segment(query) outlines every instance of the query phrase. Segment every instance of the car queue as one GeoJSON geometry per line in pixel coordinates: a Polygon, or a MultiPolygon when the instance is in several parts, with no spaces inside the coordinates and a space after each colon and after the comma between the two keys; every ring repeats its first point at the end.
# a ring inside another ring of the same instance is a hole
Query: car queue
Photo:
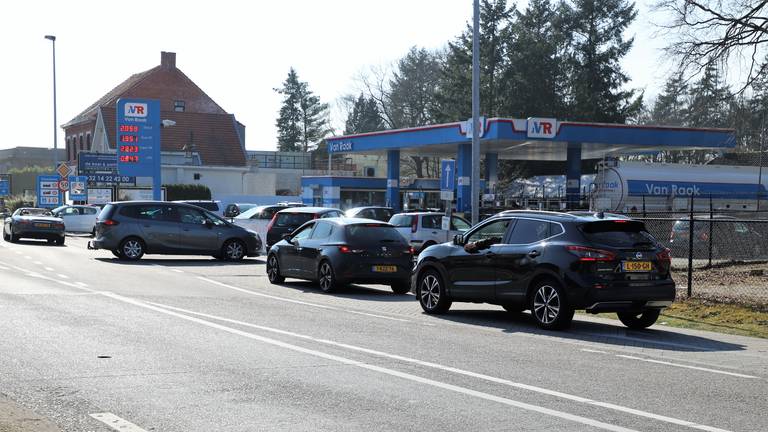
{"type": "MultiPolygon", "coordinates": [[[[339,209],[282,205],[250,207],[229,220],[194,204],[183,202],[134,201],[108,203],[97,215],[88,248],[109,250],[121,260],[139,260],[146,254],[208,255],[226,261],[238,261],[248,256],[266,255],[266,275],[272,284],[281,284],[288,278],[315,281],[323,292],[329,293],[354,283],[387,284],[396,295],[412,291],[426,314],[445,314],[455,301],[497,304],[514,315],[528,309],[535,322],[544,329],[567,329],[578,309],[591,313],[614,312],[627,327],[639,329],[651,326],[675,298],[675,285],[670,275],[671,253],[648,232],[643,223],[618,215],[582,212],[565,213],[519,210],[499,212],[474,226],[457,216],[445,219],[443,213],[421,212],[392,214],[388,222],[380,220],[391,211],[384,208],[357,209],[345,215],[339,209]]],[[[3,230],[4,240],[14,242],[24,237],[45,239],[54,244],[64,244],[65,224],[91,208],[87,206],[67,206],[53,210],[22,208],[6,219],[3,230]]],[[[88,221],[82,221],[81,231],[88,232],[88,221]]]]}

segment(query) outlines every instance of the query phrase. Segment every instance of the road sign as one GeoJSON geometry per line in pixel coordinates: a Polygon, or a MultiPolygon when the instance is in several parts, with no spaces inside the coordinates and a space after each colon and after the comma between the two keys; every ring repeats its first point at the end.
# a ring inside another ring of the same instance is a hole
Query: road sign
{"type": "Polygon", "coordinates": [[[455,183],[455,161],[451,159],[442,159],[441,163],[440,190],[453,191],[455,183]]]}
{"type": "Polygon", "coordinates": [[[87,188],[87,200],[88,204],[106,204],[113,201],[113,188],[87,188]]]}
{"type": "Polygon", "coordinates": [[[69,186],[69,182],[67,179],[63,179],[58,181],[58,188],[61,192],[65,192],[69,190],[70,184],[69,186]]]}
{"type": "Polygon", "coordinates": [[[105,183],[118,184],[135,185],[136,181],[136,177],[108,174],[90,174],[86,176],[89,183],[105,183]]]}
{"type": "Polygon", "coordinates": [[[158,100],[140,99],[119,99],[117,105],[117,132],[116,136],[117,150],[117,162],[119,175],[141,177],[152,177],[159,174],[160,158],[160,105],[158,100]]]}
{"type": "Polygon", "coordinates": [[[65,179],[68,177],[71,172],[71,170],[67,164],[63,162],[61,163],[60,163],[56,169],[57,174],[58,173],[60,178],[65,179]]]}
{"type": "Polygon", "coordinates": [[[69,176],[69,199],[75,201],[86,201],[88,197],[87,190],[87,186],[88,176],[69,176]]]}
{"type": "Polygon", "coordinates": [[[0,175],[0,197],[2,197],[10,195],[10,175],[0,175]]]}
{"type": "Polygon", "coordinates": [[[63,202],[61,193],[59,190],[59,181],[60,179],[58,175],[39,175],[37,178],[37,206],[39,207],[52,208],[60,206],[63,202]]]}
{"type": "Polygon", "coordinates": [[[440,199],[446,201],[452,201],[454,198],[454,191],[450,190],[441,190],[440,193],[440,199]]]}
{"type": "Polygon", "coordinates": [[[113,154],[94,153],[80,152],[78,155],[78,174],[118,174],[117,160],[117,156],[113,154]]]}

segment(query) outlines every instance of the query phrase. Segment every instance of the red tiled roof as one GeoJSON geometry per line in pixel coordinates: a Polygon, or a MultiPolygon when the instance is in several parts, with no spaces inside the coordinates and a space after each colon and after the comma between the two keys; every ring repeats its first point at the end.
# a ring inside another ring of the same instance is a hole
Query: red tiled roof
{"type": "MultiPolygon", "coordinates": [[[[194,143],[203,165],[226,166],[246,166],[246,155],[241,145],[235,125],[236,121],[232,114],[219,114],[164,111],[161,115],[161,119],[167,119],[176,122],[174,126],[162,129],[162,135],[161,146],[163,151],[183,151],[184,146],[190,142],[190,132],[192,132],[194,143]]],[[[113,149],[116,133],[116,114],[115,109],[106,107],[101,110],[108,137],[113,149]]]]}
{"type": "Polygon", "coordinates": [[[111,90],[79,114],[62,126],[63,128],[89,120],[95,120],[97,111],[99,107],[115,103],[120,96],[138,84],[143,80],[161,67],[160,65],[146,71],[134,74],[111,90]]]}

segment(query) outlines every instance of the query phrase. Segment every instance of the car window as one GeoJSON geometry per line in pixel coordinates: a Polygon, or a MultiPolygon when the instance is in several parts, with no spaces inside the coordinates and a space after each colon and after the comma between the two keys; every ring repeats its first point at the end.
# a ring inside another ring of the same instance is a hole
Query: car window
{"type": "Polygon", "coordinates": [[[331,234],[333,230],[333,224],[326,222],[317,222],[316,227],[311,236],[312,239],[324,239],[328,238],[331,234]]]}
{"type": "Polygon", "coordinates": [[[528,244],[537,242],[543,240],[552,236],[551,231],[551,223],[546,221],[523,219],[519,219],[515,224],[509,243],[512,244],[528,244]]]}
{"type": "Polygon", "coordinates": [[[422,218],[422,228],[427,229],[441,229],[442,215],[424,215],[422,218]]]}
{"type": "Polygon", "coordinates": [[[195,209],[184,207],[178,207],[177,210],[178,218],[179,222],[186,224],[191,224],[200,225],[205,223],[206,218],[203,212],[195,209]]]}
{"type": "Polygon", "coordinates": [[[471,227],[469,223],[463,219],[459,217],[455,216],[452,216],[451,221],[451,230],[458,230],[460,231],[467,230],[471,227]]]}
{"type": "Polygon", "coordinates": [[[312,219],[313,219],[314,215],[307,213],[279,213],[275,222],[275,226],[280,227],[297,227],[312,219]]]}
{"type": "Polygon", "coordinates": [[[270,207],[266,208],[260,213],[258,218],[261,219],[269,219],[271,220],[274,216],[274,214],[281,210],[285,209],[287,207],[278,206],[280,207],[270,207]]]}
{"type": "Polygon", "coordinates": [[[64,215],[79,215],[80,213],[77,208],[73,207],[67,207],[61,212],[60,213],[64,215]]]}
{"type": "Polygon", "coordinates": [[[99,211],[99,209],[94,207],[83,207],[85,208],[81,208],[81,212],[86,215],[94,215],[98,213],[99,211]]]}
{"type": "Polygon", "coordinates": [[[658,242],[647,232],[643,223],[638,221],[602,221],[583,224],[579,228],[589,242],[614,247],[635,247],[649,244],[654,245],[658,242]]]}
{"type": "Polygon", "coordinates": [[[165,221],[173,219],[173,214],[171,206],[149,205],[138,205],[136,206],[126,206],[121,208],[119,212],[120,215],[135,219],[146,220],[165,221]]]}
{"type": "Polygon", "coordinates": [[[372,210],[373,214],[372,218],[382,221],[387,221],[391,218],[393,214],[392,210],[384,208],[378,208],[380,209],[376,209],[372,210]]]}
{"type": "Polygon", "coordinates": [[[293,240],[300,240],[309,238],[312,232],[312,228],[314,227],[314,224],[308,224],[295,233],[292,237],[293,240]]]}
{"type": "Polygon", "coordinates": [[[332,212],[323,213],[325,214],[321,215],[321,218],[329,218],[336,217],[340,217],[343,215],[339,212],[335,211],[330,211],[332,212]]]}
{"type": "Polygon", "coordinates": [[[413,220],[415,216],[403,214],[397,214],[390,218],[389,223],[396,227],[411,227],[413,220]]]}
{"type": "Polygon", "coordinates": [[[512,219],[502,219],[487,224],[479,228],[470,234],[465,240],[466,243],[474,242],[491,238],[498,238],[497,242],[501,242],[504,238],[512,219]]]}
{"type": "Polygon", "coordinates": [[[362,224],[348,225],[346,228],[346,239],[350,244],[359,245],[377,245],[382,244],[403,245],[407,245],[406,239],[392,226],[384,224],[369,223],[367,224],[362,224]]]}

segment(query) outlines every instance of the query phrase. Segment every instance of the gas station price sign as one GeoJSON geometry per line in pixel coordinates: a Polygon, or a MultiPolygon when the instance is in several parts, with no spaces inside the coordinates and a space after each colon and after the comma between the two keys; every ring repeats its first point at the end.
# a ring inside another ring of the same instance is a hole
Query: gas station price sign
{"type": "Polygon", "coordinates": [[[159,176],[160,158],[160,105],[158,100],[136,99],[119,99],[117,105],[117,156],[118,172],[121,176],[142,177],[150,177],[159,176]]]}

